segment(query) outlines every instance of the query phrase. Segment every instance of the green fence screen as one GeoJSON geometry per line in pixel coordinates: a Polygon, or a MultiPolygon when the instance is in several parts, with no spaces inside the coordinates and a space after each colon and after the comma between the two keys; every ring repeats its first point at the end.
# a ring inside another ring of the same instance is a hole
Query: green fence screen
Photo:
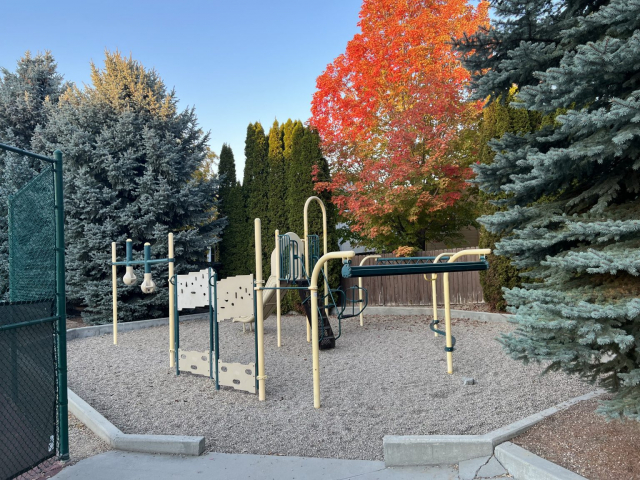
{"type": "MultiPolygon", "coordinates": [[[[9,197],[8,214],[9,277],[9,302],[0,302],[0,480],[16,478],[36,478],[58,457],[68,457],[66,389],[66,350],[64,330],[64,305],[58,305],[58,298],[64,299],[64,282],[59,269],[64,273],[64,255],[60,259],[58,246],[62,245],[58,227],[60,223],[62,202],[58,208],[56,192],[57,176],[62,167],[48,158],[40,173],[17,192],[9,197]]],[[[9,148],[0,144],[0,151],[9,148]]]]}

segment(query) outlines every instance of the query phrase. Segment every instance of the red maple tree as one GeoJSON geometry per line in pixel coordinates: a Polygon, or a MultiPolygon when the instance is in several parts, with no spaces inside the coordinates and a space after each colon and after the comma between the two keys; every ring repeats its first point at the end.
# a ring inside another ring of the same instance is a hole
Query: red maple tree
{"type": "Polygon", "coordinates": [[[451,43],[452,39],[475,32],[479,25],[487,25],[487,3],[481,3],[475,8],[465,0],[363,0],[359,24],[361,31],[347,44],[346,52],[335,59],[317,79],[317,88],[312,101],[312,116],[309,122],[321,135],[324,152],[330,162],[333,177],[330,183],[320,183],[317,188],[330,190],[341,213],[349,222],[352,230],[365,240],[387,246],[410,245],[423,247],[427,241],[438,240],[459,228],[463,216],[452,209],[462,197],[470,172],[469,143],[462,134],[474,121],[482,105],[467,102],[465,90],[469,77],[451,43]]]}

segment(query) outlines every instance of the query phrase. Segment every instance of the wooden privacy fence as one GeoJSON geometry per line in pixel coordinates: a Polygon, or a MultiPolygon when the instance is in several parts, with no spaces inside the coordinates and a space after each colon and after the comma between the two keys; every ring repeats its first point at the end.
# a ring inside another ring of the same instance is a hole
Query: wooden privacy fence
{"type": "MultiPolygon", "coordinates": [[[[362,278],[363,287],[367,289],[369,305],[376,306],[389,306],[432,305],[431,274],[426,275],[430,280],[425,280],[423,274],[413,275],[373,277],[366,277],[362,278]]],[[[450,292],[450,300],[451,304],[483,303],[483,295],[478,271],[458,272],[449,274],[450,292]]],[[[413,256],[436,256],[441,253],[454,252],[477,247],[466,247],[443,250],[420,251],[413,256]]],[[[439,274],[436,281],[437,302],[440,306],[444,303],[443,288],[442,284],[443,275],[439,274]]],[[[358,284],[358,278],[341,278],[341,288],[346,292],[348,288],[358,284]]],[[[457,261],[478,261],[478,255],[460,257],[457,261]]],[[[352,265],[357,266],[366,255],[355,255],[352,261],[352,265]]],[[[368,259],[365,265],[375,264],[376,259],[368,259]]],[[[383,258],[395,257],[392,253],[382,254],[383,258]]]]}

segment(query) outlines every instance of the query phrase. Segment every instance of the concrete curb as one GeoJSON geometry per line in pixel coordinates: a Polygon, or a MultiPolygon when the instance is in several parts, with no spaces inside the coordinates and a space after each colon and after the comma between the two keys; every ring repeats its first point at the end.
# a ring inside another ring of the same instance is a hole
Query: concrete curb
{"type": "Polygon", "coordinates": [[[492,455],[496,446],[520,434],[545,418],[580,402],[594,398],[604,393],[604,389],[596,391],[571,399],[521,420],[483,435],[446,435],[384,436],[383,441],[384,461],[386,467],[413,466],[448,464],[454,464],[475,458],[492,455]]]}
{"type": "MultiPolygon", "coordinates": [[[[368,306],[364,312],[364,318],[365,324],[367,315],[432,315],[433,310],[431,306],[368,306]]],[[[503,323],[508,322],[512,315],[507,314],[461,310],[451,310],[451,314],[452,318],[457,318],[475,320],[489,322],[496,322],[503,323]]],[[[444,320],[444,309],[438,308],[438,317],[444,320]]]]}
{"type": "Polygon", "coordinates": [[[556,464],[546,460],[510,442],[506,442],[495,449],[495,456],[514,478],[520,480],[587,480],[587,479],[556,464]]]}
{"type": "Polygon", "coordinates": [[[564,410],[580,402],[595,398],[606,392],[603,390],[595,390],[584,395],[573,398],[518,421],[485,434],[485,437],[490,438],[494,447],[519,435],[547,417],[564,410]]]}
{"type": "Polygon", "coordinates": [[[75,416],[93,432],[104,441],[117,450],[145,453],[183,455],[197,456],[203,454],[205,446],[205,438],[201,436],[144,435],[126,434],[122,432],[86,402],[68,388],[68,402],[69,411],[75,416]]]}
{"type": "Polygon", "coordinates": [[[408,436],[383,436],[383,447],[385,467],[399,467],[456,464],[464,460],[480,457],[487,457],[493,455],[493,446],[491,440],[479,435],[412,435],[408,436]]]}
{"type": "MultiPolygon", "coordinates": [[[[76,328],[67,330],[67,340],[71,340],[99,336],[113,333],[113,324],[100,325],[76,328]]],[[[118,323],[118,331],[119,333],[160,326],[164,326],[169,324],[169,317],[155,319],[130,322],[124,322],[118,323]]],[[[180,316],[180,322],[196,320],[203,320],[208,318],[208,314],[193,314],[189,315],[180,316]]]]}

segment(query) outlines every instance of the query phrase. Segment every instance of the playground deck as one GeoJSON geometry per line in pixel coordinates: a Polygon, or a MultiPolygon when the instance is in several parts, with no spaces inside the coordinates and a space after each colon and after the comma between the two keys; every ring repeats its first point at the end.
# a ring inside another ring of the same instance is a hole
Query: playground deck
{"type": "MultiPolygon", "coordinates": [[[[306,320],[301,316],[283,316],[283,347],[276,348],[275,317],[265,320],[265,353],[267,402],[258,402],[258,396],[231,390],[215,391],[213,382],[204,377],[182,374],[178,378],[168,364],[168,326],[121,333],[118,346],[114,346],[110,336],[74,340],[69,343],[69,386],[125,433],[205,435],[207,451],[372,460],[382,460],[382,439],[384,435],[433,434],[481,434],[591,390],[589,386],[559,372],[540,377],[543,366],[525,366],[506,357],[495,338],[512,328],[510,324],[454,321],[454,333],[458,340],[454,356],[455,373],[447,376],[443,338],[434,338],[425,316],[367,316],[362,328],[356,319],[343,320],[343,334],[334,350],[320,352],[322,409],[313,409],[311,347],[306,341],[306,320]],[[473,377],[477,385],[462,385],[463,377],[473,377]]],[[[224,362],[253,362],[254,338],[252,334],[243,334],[240,325],[224,321],[220,326],[220,353],[224,362]]],[[[191,321],[181,324],[181,347],[205,350],[208,344],[208,322],[191,321]]]]}

